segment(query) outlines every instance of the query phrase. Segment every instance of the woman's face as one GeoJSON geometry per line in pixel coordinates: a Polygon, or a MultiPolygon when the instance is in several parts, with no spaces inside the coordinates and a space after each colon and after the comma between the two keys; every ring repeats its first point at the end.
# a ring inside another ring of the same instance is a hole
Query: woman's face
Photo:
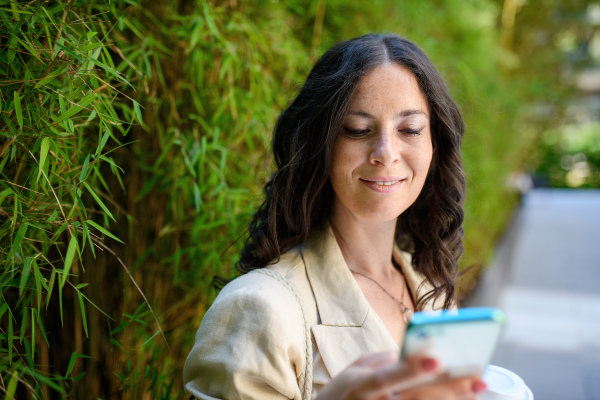
{"type": "Polygon", "coordinates": [[[394,63],[389,63],[378,67],[363,77],[353,96],[341,131],[335,141],[330,179],[335,192],[334,213],[347,213],[359,219],[374,221],[390,221],[395,219],[415,201],[422,189],[426,179],[433,153],[428,105],[415,77],[407,68],[394,63]]]}

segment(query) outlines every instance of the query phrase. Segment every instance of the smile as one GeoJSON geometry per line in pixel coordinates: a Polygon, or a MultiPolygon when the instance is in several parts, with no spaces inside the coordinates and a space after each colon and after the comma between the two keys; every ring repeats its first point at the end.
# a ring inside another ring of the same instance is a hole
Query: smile
{"type": "Polygon", "coordinates": [[[399,182],[399,180],[394,180],[396,181],[375,181],[374,183],[378,185],[389,186],[399,182]]]}
{"type": "Polygon", "coordinates": [[[361,182],[370,189],[376,192],[381,193],[389,193],[393,192],[400,187],[404,179],[394,179],[390,180],[388,179],[384,180],[378,179],[369,180],[365,179],[360,179],[361,182]]]}

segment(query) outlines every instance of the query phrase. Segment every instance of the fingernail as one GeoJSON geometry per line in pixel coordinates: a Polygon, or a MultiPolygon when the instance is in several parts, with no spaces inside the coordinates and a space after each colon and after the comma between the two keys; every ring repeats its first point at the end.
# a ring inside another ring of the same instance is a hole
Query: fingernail
{"type": "Polygon", "coordinates": [[[479,393],[484,392],[487,388],[487,386],[485,382],[481,381],[477,381],[473,383],[472,388],[473,393],[479,393]]]}
{"type": "Polygon", "coordinates": [[[430,372],[436,369],[437,365],[437,363],[435,359],[430,358],[426,358],[422,361],[421,366],[422,370],[426,372],[430,372]]]}

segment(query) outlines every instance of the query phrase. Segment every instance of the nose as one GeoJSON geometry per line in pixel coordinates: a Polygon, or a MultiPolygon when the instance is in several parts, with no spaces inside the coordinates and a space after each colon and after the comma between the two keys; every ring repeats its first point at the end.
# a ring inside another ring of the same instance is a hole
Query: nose
{"type": "Polygon", "coordinates": [[[369,158],[369,162],[372,164],[378,164],[384,166],[388,166],[396,162],[400,159],[401,147],[400,139],[395,134],[395,132],[390,132],[387,130],[381,130],[378,135],[374,139],[373,144],[369,158]]]}

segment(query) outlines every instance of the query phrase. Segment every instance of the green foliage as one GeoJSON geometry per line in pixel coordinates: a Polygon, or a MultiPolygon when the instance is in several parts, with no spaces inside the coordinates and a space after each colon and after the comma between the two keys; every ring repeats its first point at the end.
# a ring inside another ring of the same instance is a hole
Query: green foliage
{"type": "Polygon", "coordinates": [[[0,247],[2,299],[0,305],[0,389],[10,397],[53,398],[180,398],[183,394],[181,380],[182,366],[201,318],[215,294],[210,285],[214,275],[234,276],[233,265],[243,241],[237,241],[261,199],[261,187],[273,170],[268,141],[278,114],[290,101],[309,69],[313,58],[336,41],[373,31],[396,32],[420,44],[445,76],[468,121],[463,151],[469,180],[467,208],[465,265],[484,263],[517,198],[504,187],[509,173],[527,167],[525,153],[537,135],[522,106],[525,99],[535,98],[540,83],[503,78],[499,70],[499,7],[492,1],[449,0],[429,2],[378,0],[373,2],[292,0],[283,2],[213,2],[205,0],[21,1],[0,0],[0,77],[0,247]],[[315,25],[315,17],[326,4],[323,26],[315,25]]]}
{"type": "Polygon", "coordinates": [[[83,254],[105,248],[104,235],[118,240],[109,230],[114,217],[108,206],[112,201],[107,178],[121,179],[122,172],[112,155],[121,145],[136,117],[130,110],[134,100],[126,98],[118,89],[131,83],[114,66],[115,56],[109,52],[110,42],[106,36],[111,26],[110,21],[87,17],[84,21],[67,3],[49,7],[42,2],[19,3],[11,2],[1,9],[2,41],[9,44],[0,49],[1,90],[0,145],[1,168],[0,191],[0,244],[2,301],[1,314],[2,323],[0,357],[2,379],[10,383],[3,388],[8,398],[17,397],[18,382],[34,397],[39,398],[51,388],[64,396],[71,392],[77,378],[71,374],[77,355],[74,351],[83,341],[81,328],[86,338],[90,335],[86,311],[96,306],[89,298],[81,276],[84,272],[83,254]],[[53,372],[48,364],[49,350],[59,344],[52,338],[68,325],[73,327],[78,342],[62,350],[71,361],[66,369],[57,362],[53,372]],[[75,316],[72,311],[75,304],[80,308],[75,316]]]}
{"type": "Polygon", "coordinates": [[[537,171],[537,178],[546,180],[552,187],[595,188],[600,187],[600,124],[591,122],[586,124],[568,124],[559,128],[546,131],[541,134],[538,150],[539,165],[537,171]]]}
{"type": "Polygon", "coordinates": [[[11,0],[9,9],[2,8],[3,40],[10,45],[2,50],[2,124],[1,239],[3,256],[2,376],[11,397],[26,393],[40,399],[55,389],[61,397],[107,396],[119,393],[137,397],[149,390],[160,399],[181,396],[181,367],[198,323],[194,318],[214,294],[209,287],[215,273],[229,275],[233,250],[221,260],[221,252],[243,231],[260,195],[260,186],[247,182],[266,179],[271,165],[265,156],[273,121],[288,99],[294,83],[301,79],[298,70],[308,68],[308,52],[297,42],[279,34],[285,27],[285,9],[262,10],[260,29],[250,17],[259,11],[248,7],[232,10],[197,1],[158,5],[121,2],[111,4],[61,3],[50,9],[44,2],[18,3],[11,0]],[[152,298],[166,327],[160,328],[138,285],[159,296],[152,298]],[[115,377],[100,387],[99,376],[115,377]],[[155,337],[167,336],[172,347],[155,337]]]}

